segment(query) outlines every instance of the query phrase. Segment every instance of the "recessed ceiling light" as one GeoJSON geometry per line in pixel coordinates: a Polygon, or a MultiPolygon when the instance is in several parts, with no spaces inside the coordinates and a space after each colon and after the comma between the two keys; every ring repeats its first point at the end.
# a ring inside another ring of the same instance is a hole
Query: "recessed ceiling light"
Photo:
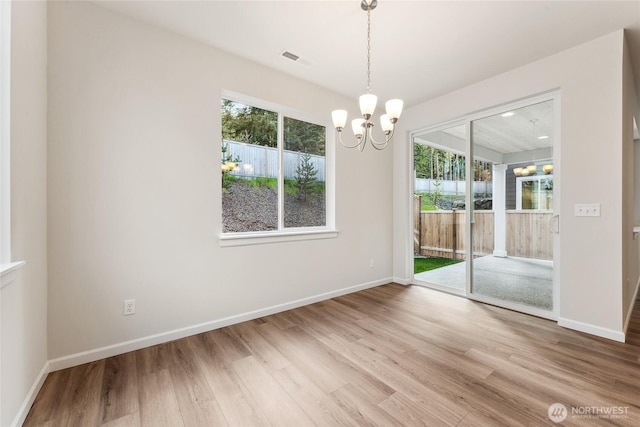
{"type": "Polygon", "coordinates": [[[512,111],[508,111],[510,112],[506,112],[500,115],[503,117],[509,117],[514,115],[515,113],[512,111]]]}
{"type": "Polygon", "coordinates": [[[547,139],[550,137],[547,135],[540,135],[542,136],[538,136],[538,139],[542,140],[543,139],[547,139]]]}

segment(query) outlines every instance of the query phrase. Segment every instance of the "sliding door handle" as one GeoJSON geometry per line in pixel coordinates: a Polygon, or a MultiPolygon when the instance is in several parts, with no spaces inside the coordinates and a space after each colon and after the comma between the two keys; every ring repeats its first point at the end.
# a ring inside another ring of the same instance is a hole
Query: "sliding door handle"
{"type": "Polygon", "coordinates": [[[552,215],[549,220],[549,224],[550,232],[552,233],[559,234],[559,215],[552,215]]]}

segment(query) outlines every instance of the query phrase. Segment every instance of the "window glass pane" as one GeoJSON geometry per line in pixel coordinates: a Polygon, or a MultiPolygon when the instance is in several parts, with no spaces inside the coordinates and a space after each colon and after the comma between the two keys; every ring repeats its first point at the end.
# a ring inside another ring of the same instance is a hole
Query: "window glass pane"
{"type": "Polygon", "coordinates": [[[546,210],[553,210],[553,177],[548,178],[541,178],[540,182],[539,199],[539,209],[546,210]]]}
{"type": "Polygon", "coordinates": [[[522,184],[522,209],[538,209],[537,205],[538,181],[523,181],[522,184]]]}
{"type": "Polygon", "coordinates": [[[549,210],[552,204],[553,138],[553,100],[541,102],[471,121],[471,138],[474,160],[480,161],[474,180],[482,187],[486,183],[492,194],[474,189],[474,193],[485,193],[487,198],[491,196],[491,211],[481,210],[477,207],[478,196],[475,197],[476,203],[471,230],[472,246],[474,250],[471,268],[471,294],[512,305],[523,305],[550,312],[553,307],[553,265],[552,260],[553,240],[549,228],[549,221],[553,213],[549,210]],[[478,219],[484,216],[491,220],[482,222],[478,219]]]}
{"type": "Polygon", "coordinates": [[[492,177],[493,162],[475,159],[473,163],[474,178],[473,187],[474,210],[492,210],[493,184],[493,175],[492,177]]]}
{"type": "Polygon", "coordinates": [[[277,113],[232,101],[222,99],[222,188],[223,232],[243,232],[276,230],[278,226],[278,184],[277,113]]]}
{"type": "Polygon", "coordinates": [[[466,147],[466,124],[440,130],[414,135],[414,175],[414,276],[415,280],[446,288],[458,293],[464,292],[466,285],[466,269],[464,261],[467,257],[465,234],[465,224],[466,212],[465,197],[467,189],[466,182],[466,158],[463,153],[466,147]]]}
{"type": "Polygon", "coordinates": [[[298,227],[325,226],[326,221],[325,208],[326,204],[325,187],[325,143],[326,127],[286,117],[284,117],[283,123],[284,150],[283,155],[284,191],[284,224],[285,228],[298,227]]]}
{"type": "MultiPolygon", "coordinates": [[[[553,175],[547,175],[545,176],[537,176],[518,179],[520,199],[520,204],[517,205],[517,208],[523,210],[553,210],[553,175]]],[[[543,166],[549,168],[549,163],[543,166]]]]}

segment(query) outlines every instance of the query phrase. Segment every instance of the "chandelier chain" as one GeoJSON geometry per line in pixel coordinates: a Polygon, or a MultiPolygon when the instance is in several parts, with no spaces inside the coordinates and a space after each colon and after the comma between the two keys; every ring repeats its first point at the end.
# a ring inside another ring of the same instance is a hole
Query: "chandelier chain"
{"type": "Polygon", "coordinates": [[[370,17],[371,13],[371,8],[368,8],[367,11],[367,87],[366,89],[367,93],[371,93],[371,34],[371,21],[370,17]]]}
{"type": "Polygon", "coordinates": [[[376,109],[377,97],[371,93],[371,11],[377,6],[378,0],[362,0],[360,5],[362,10],[367,11],[367,81],[366,94],[359,97],[360,110],[362,114],[362,118],[356,118],[351,121],[352,129],[357,141],[355,144],[345,144],[342,138],[342,133],[345,127],[347,119],[347,111],[342,109],[332,111],[332,118],[334,126],[338,134],[338,138],[341,144],[347,148],[357,148],[361,151],[363,151],[368,141],[377,150],[382,150],[387,147],[393,136],[396,123],[401,114],[403,102],[399,99],[393,99],[386,102],[386,114],[380,115],[380,125],[384,134],[384,139],[379,141],[374,138],[373,131],[374,124],[371,119],[376,109]]]}

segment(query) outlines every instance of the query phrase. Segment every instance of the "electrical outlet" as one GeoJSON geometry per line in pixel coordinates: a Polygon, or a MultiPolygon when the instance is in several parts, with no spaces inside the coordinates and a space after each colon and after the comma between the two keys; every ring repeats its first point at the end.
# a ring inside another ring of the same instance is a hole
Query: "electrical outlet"
{"type": "Polygon", "coordinates": [[[136,310],[135,305],[135,299],[127,299],[129,300],[124,300],[124,315],[131,315],[135,314],[136,310]]]}
{"type": "Polygon", "coordinates": [[[369,263],[369,267],[372,268],[376,267],[375,266],[374,260],[375,259],[371,258],[369,263]]]}

